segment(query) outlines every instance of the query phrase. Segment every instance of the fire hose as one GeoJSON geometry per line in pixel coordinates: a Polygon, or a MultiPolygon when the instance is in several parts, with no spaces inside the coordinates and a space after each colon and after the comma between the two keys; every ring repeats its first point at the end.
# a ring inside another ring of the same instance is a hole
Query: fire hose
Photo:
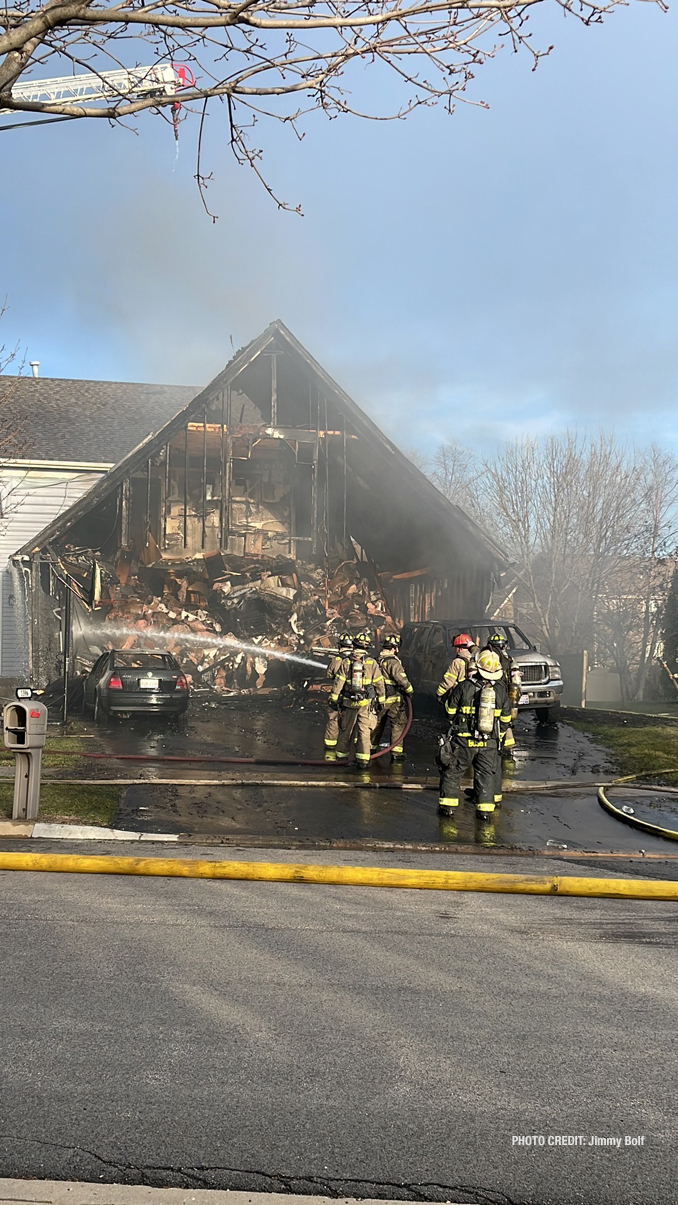
{"type": "MultiPolygon", "coordinates": [[[[224,764],[273,766],[283,765],[316,767],[336,770],[337,762],[328,762],[323,759],[296,759],[224,756],[192,756],[113,753],[89,753],[76,750],[59,750],[59,756],[72,756],[90,760],[119,760],[137,762],[224,764]]],[[[412,703],[409,697],[405,696],[407,711],[407,722],[398,743],[402,743],[409,732],[413,719],[412,703]]],[[[370,756],[370,762],[386,756],[392,752],[397,742],[393,741],[388,747],[373,752],[370,756]]]]}
{"type": "Polygon", "coordinates": [[[670,829],[654,824],[635,815],[634,811],[627,806],[619,808],[611,802],[606,792],[610,787],[601,786],[598,790],[598,801],[605,810],[616,819],[651,835],[671,840],[678,841],[678,831],[670,829]]]}
{"type": "Polygon", "coordinates": [[[384,867],[340,866],[300,863],[281,863],[121,857],[0,852],[0,871],[21,871],[152,876],[290,883],[476,892],[672,901],[678,900],[678,882],[667,881],[489,873],[384,867]]]}

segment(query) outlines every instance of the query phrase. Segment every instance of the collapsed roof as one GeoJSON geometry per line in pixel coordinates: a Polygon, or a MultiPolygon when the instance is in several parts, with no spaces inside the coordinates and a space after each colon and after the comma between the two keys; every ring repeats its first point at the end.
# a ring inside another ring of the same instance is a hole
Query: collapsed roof
{"type": "MultiPolygon", "coordinates": [[[[232,358],[228,365],[205,389],[190,398],[180,411],[123,457],[98,483],[26,545],[16,555],[33,554],[53,542],[72,538],[74,526],[133,477],[142,473],[184,434],[188,456],[189,424],[206,434],[217,430],[220,415],[223,441],[225,399],[228,395],[230,435],[247,432],[250,443],[293,440],[297,446],[304,430],[324,439],[326,503],[334,515],[334,535],[340,527],[385,571],[392,575],[424,573],[431,566],[442,567],[448,573],[476,568],[483,576],[496,573],[507,561],[502,551],[472,518],[442,495],[426,476],[392,443],[278,320],[232,358]]],[[[326,529],[322,542],[326,550],[331,536],[326,529]]],[[[116,422],[120,427],[128,420],[118,412],[116,422]]]]}

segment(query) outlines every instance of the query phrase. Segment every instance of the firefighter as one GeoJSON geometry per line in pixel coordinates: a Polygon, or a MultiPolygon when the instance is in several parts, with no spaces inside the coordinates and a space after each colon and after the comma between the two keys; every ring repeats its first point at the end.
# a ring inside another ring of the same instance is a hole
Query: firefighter
{"type": "MultiPolygon", "coordinates": [[[[511,704],[511,712],[513,721],[517,716],[517,709],[522,687],[522,679],[519,667],[514,663],[508,652],[508,642],[506,636],[501,632],[495,632],[490,635],[486,648],[498,654],[503,673],[503,681],[508,691],[511,704]]],[[[510,728],[506,736],[514,743],[505,746],[502,756],[505,761],[514,763],[513,747],[515,743],[512,730],[510,728]]]]}
{"type": "Polygon", "coordinates": [[[413,688],[406,674],[399,653],[402,638],[396,633],[389,633],[384,637],[379,657],[379,664],[383,675],[386,695],[384,708],[379,716],[373,737],[373,744],[378,747],[380,739],[388,721],[390,728],[391,757],[393,762],[404,761],[403,733],[407,722],[407,711],[404,697],[413,695],[413,688]]]}
{"type": "MultiPolygon", "coordinates": [[[[333,702],[331,697],[328,701],[328,713],[324,736],[325,761],[336,761],[336,750],[342,719],[342,714],[339,702],[333,702]]],[[[338,637],[338,652],[333,655],[328,666],[328,681],[333,685],[344,659],[349,656],[353,646],[352,636],[348,632],[338,637]]]]}
{"type": "Polygon", "coordinates": [[[376,725],[378,709],[383,707],[386,700],[384,679],[378,662],[368,655],[371,641],[370,633],[360,633],[354,638],[351,656],[344,659],[335,677],[330,702],[339,704],[343,710],[342,721],[336,752],[336,761],[347,761],[350,745],[355,741],[356,747],[356,760],[359,767],[367,768],[371,752],[371,735],[376,725]]]}
{"type": "Polygon", "coordinates": [[[461,682],[471,675],[474,671],[477,657],[477,647],[469,634],[458,634],[453,641],[453,646],[455,650],[455,656],[445,673],[442,680],[437,688],[436,695],[438,702],[443,703],[447,694],[461,682]]]}
{"type": "Polygon", "coordinates": [[[459,804],[460,784],[463,774],[473,765],[473,797],[477,815],[482,818],[490,817],[502,799],[501,776],[501,750],[508,739],[507,734],[511,720],[509,695],[503,680],[503,672],[497,653],[484,649],[478,656],[476,675],[460,682],[446,698],[445,707],[450,720],[449,735],[440,738],[439,752],[436,760],[440,771],[439,814],[450,816],[459,804]]]}

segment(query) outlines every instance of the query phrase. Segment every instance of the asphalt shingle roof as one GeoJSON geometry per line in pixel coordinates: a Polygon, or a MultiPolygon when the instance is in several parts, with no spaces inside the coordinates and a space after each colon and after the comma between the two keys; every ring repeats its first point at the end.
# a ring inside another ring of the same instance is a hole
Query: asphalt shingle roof
{"type": "Polygon", "coordinates": [[[15,456],[25,459],[106,463],[116,464],[150,434],[158,430],[201,391],[198,387],[50,378],[14,377],[0,375],[0,398],[4,398],[2,406],[2,460],[15,456]]]}

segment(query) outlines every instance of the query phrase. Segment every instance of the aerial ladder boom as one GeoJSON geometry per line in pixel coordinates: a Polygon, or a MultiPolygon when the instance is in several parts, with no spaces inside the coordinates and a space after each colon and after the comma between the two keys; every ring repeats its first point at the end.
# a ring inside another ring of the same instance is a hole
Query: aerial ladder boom
{"type": "MultiPolygon", "coordinates": [[[[17,100],[33,103],[53,104],[74,101],[91,101],[96,99],[117,100],[159,96],[174,96],[181,89],[194,86],[195,79],[190,69],[182,64],[164,64],[151,66],[81,74],[19,83],[12,88],[12,97],[17,100]]],[[[0,108],[0,116],[15,115],[22,110],[0,108]]]]}

